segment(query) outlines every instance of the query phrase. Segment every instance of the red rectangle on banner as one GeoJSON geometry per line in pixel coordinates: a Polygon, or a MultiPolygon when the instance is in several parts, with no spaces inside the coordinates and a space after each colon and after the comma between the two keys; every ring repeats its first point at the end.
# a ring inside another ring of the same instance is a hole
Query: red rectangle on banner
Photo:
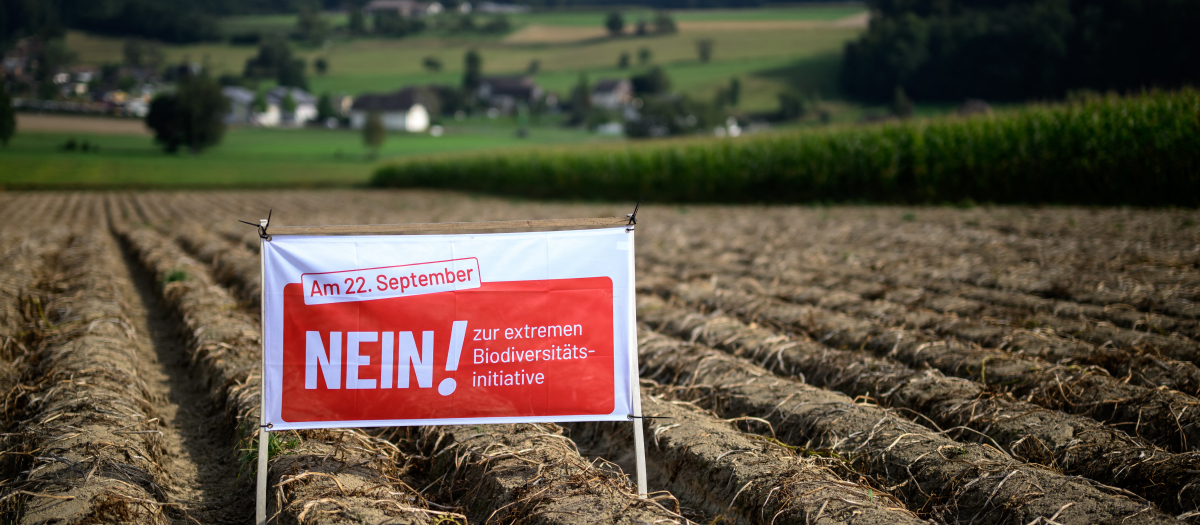
{"type": "Polygon", "coordinates": [[[296,283],[285,286],[283,320],[282,419],[287,422],[397,420],[611,414],[614,408],[613,282],[608,277],[482,283],[479,288],[421,295],[338,303],[306,305],[303,285],[296,283]]]}

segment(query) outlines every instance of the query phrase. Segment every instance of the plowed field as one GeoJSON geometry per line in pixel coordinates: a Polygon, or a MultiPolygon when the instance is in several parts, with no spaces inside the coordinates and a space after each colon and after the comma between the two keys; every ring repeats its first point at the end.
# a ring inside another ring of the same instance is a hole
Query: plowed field
{"type": "MultiPolygon", "coordinates": [[[[271,434],[269,513],[276,523],[935,523],[1044,524],[1200,522],[1200,215],[1197,211],[1063,208],[972,208],[676,206],[642,206],[637,229],[638,339],[646,428],[650,499],[638,498],[632,480],[632,425],[580,423],[300,431],[271,434]]],[[[406,223],[613,216],[629,212],[633,205],[544,203],[417,191],[160,192],[156,193],[0,193],[0,515],[5,523],[251,523],[253,517],[260,350],[258,237],[249,225],[273,209],[273,225],[406,223]]]]}

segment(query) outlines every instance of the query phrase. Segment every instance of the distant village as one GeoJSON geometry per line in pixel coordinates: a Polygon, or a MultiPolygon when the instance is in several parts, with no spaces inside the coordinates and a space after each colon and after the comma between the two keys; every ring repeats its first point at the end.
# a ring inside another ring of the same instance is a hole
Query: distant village
{"type": "MultiPolygon", "coordinates": [[[[405,86],[389,93],[339,94],[330,96],[331,114],[319,119],[319,97],[300,88],[277,86],[261,92],[243,86],[224,86],[221,91],[230,104],[224,122],[232,126],[283,127],[321,126],[331,128],[343,127],[362,129],[370,113],[379,113],[385,130],[418,133],[427,132],[446,104],[446,93],[455,90],[447,86],[405,86]]],[[[35,77],[37,49],[23,41],[3,56],[3,72],[6,79],[31,85],[41,97],[14,98],[13,106],[26,111],[104,115],[145,118],[154,95],[172,84],[172,76],[200,73],[199,63],[176,66],[163,76],[154,65],[98,67],[90,65],[73,65],[60,68],[43,81],[35,77]]],[[[508,116],[531,107],[552,114],[563,112],[563,96],[547,92],[528,75],[482,77],[471,95],[474,108],[491,117],[508,116]]],[[[633,87],[629,79],[600,79],[590,85],[587,105],[593,109],[620,112],[634,105],[633,87]]],[[[375,0],[366,9],[386,8],[436,12],[441,4],[415,2],[408,0],[375,0]]]]}
{"type": "MultiPolygon", "coordinates": [[[[588,129],[598,133],[655,136],[711,131],[718,134],[739,134],[735,119],[716,116],[724,103],[736,104],[736,84],[727,102],[699,103],[668,91],[669,81],[659,66],[628,78],[581,78],[568,94],[548,92],[534,80],[538,61],[532,61],[525,75],[483,76],[480,55],[470,49],[463,59],[468,63],[461,86],[438,84],[396,86],[396,91],[377,93],[312,93],[305,89],[306,61],[294,56],[286,40],[262,38],[257,54],[248,58],[242,75],[222,74],[217,80],[229,110],[221,117],[227,127],[295,128],[308,127],[363,129],[376,118],[384,131],[440,134],[442,120],[462,120],[470,116],[517,118],[519,130],[527,129],[531,117],[554,116],[553,122],[588,129]]],[[[5,52],[0,78],[13,96],[13,107],[26,112],[87,114],[146,119],[157,94],[172,94],[183,79],[206,74],[200,63],[167,64],[161,49],[150,41],[126,40],[123,61],[100,66],[76,64],[62,41],[23,40],[5,52]]],[[[383,27],[381,20],[433,20],[447,12],[442,3],[411,0],[373,0],[361,9],[361,16],[376,16],[375,26],[383,27]]],[[[454,6],[455,16],[471,12],[492,14],[493,21],[504,20],[505,15],[529,10],[525,5],[463,2],[454,6]]],[[[674,24],[666,14],[659,13],[652,31],[674,31],[674,24]]],[[[318,76],[326,70],[325,58],[314,59],[310,67],[318,76]]],[[[440,60],[426,57],[425,68],[440,70],[440,60]]],[[[620,57],[624,65],[630,61],[628,52],[620,57]]]]}

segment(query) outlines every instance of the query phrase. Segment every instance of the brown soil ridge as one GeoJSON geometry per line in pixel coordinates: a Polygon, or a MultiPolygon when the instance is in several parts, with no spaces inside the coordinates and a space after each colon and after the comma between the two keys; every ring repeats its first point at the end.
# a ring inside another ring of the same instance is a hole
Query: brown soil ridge
{"type": "Polygon", "coordinates": [[[200,226],[193,224],[179,226],[174,232],[165,232],[173,235],[176,242],[191,255],[210,266],[212,275],[215,280],[232,291],[239,300],[250,308],[257,309],[261,308],[261,271],[258,254],[242,246],[230,243],[200,226]]]}
{"type": "Polygon", "coordinates": [[[758,362],[767,369],[787,377],[796,376],[813,385],[834,389],[851,396],[868,395],[887,407],[912,411],[943,429],[967,428],[976,432],[957,432],[959,440],[996,444],[1017,459],[1046,466],[1071,475],[1078,475],[1131,491],[1178,515],[1200,511],[1200,458],[1195,454],[1173,454],[1086,417],[1043,409],[1036,405],[989,392],[980,383],[945,377],[935,371],[917,371],[899,363],[863,352],[828,348],[808,339],[787,336],[763,327],[749,326],[731,317],[698,315],[693,311],[675,307],[653,296],[638,296],[638,318],[665,334],[695,341],[758,362]]]}
{"type": "MultiPolygon", "coordinates": [[[[648,419],[646,451],[648,482],[654,489],[665,488],[677,496],[685,512],[699,513],[693,520],[709,524],[719,520],[741,525],[767,523],[914,524],[927,522],[918,518],[897,499],[852,470],[846,462],[839,459],[812,455],[781,443],[771,437],[746,434],[707,411],[683,402],[665,400],[654,395],[655,388],[643,387],[642,408],[648,419]]],[[[604,451],[630,449],[633,440],[631,423],[598,422],[566,424],[576,443],[588,451],[604,451]]]]}
{"type": "Polygon", "coordinates": [[[1079,293],[1091,296],[1089,303],[1104,307],[1112,305],[1171,315],[1190,312],[1185,318],[1195,319],[1200,310],[1200,272],[1196,272],[1200,251],[1195,249],[1198,230],[1185,226],[1196,219],[1190,212],[1131,213],[1119,210],[1034,210],[1015,207],[976,212],[927,208],[883,208],[868,210],[850,208],[811,210],[792,208],[757,210],[753,214],[730,208],[721,222],[705,220],[683,225],[684,232],[703,241],[692,242],[689,251],[717,258],[728,257],[782,271],[794,268],[860,272],[871,278],[883,274],[910,274],[951,283],[969,283],[1048,298],[1080,300],[1079,293]],[[1086,213],[1088,225],[1061,227],[1077,213],[1086,213]],[[1139,224],[1136,230],[1113,229],[1130,220],[1139,224]],[[1060,228],[1046,227],[1046,222],[1059,222],[1060,228]],[[994,223],[979,228],[978,222],[994,223]]]}
{"type": "Polygon", "coordinates": [[[1061,520],[1066,523],[1173,523],[1175,519],[1122,491],[1081,478],[1060,475],[1042,467],[1020,462],[989,446],[957,442],[874,405],[859,404],[847,396],[776,376],[744,359],[639,328],[639,356],[643,376],[679,387],[674,394],[681,399],[694,401],[726,418],[749,416],[767,420],[781,440],[795,446],[848,458],[857,470],[880,480],[919,515],[939,522],[1012,523],[1026,524],[1037,519],[1061,520]]]}
{"type": "Polygon", "coordinates": [[[859,278],[820,279],[819,273],[793,270],[776,271],[735,262],[708,262],[690,263],[687,274],[695,277],[716,275],[723,279],[757,279],[768,284],[759,288],[760,293],[875,320],[885,324],[933,331],[939,334],[988,347],[1026,353],[1049,361],[1101,366],[1117,377],[1127,377],[1135,384],[1151,387],[1163,386],[1193,395],[1200,393],[1200,345],[1181,336],[1172,337],[1120,328],[1108,324],[1065,319],[1050,315],[1024,312],[980,303],[956,297],[932,296],[919,289],[893,287],[859,278]]]}
{"type": "Polygon", "coordinates": [[[39,327],[45,340],[37,352],[37,364],[30,379],[37,380],[39,390],[26,410],[27,418],[17,431],[24,446],[19,454],[33,460],[22,480],[4,488],[8,497],[18,496],[8,503],[20,505],[19,523],[76,523],[105,522],[170,523],[163,511],[172,506],[168,501],[158,418],[153,414],[148,388],[140,376],[138,349],[143,343],[129,321],[127,308],[132,288],[129,283],[117,277],[119,264],[102,229],[76,236],[49,266],[41,292],[48,298],[39,327]]]}
{"type": "Polygon", "coordinates": [[[1106,321],[1123,328],[1141,332],[1158,332],[1162,335],[1175,331],[1194,340],[1200,337],[1200,322],[1147,312],[1142,312],[1124,305],[1110,304],[1102,306],[1058,299],[1046,298],[967,284],[920,278],[910,274],[887,275],[884,280],[890,285],[930,290],[946,296],[972,300],[984,305],[997,305],[1039,314],[1038,320],[1047,315],[1067,319],[1097,319],[1106,321]]]}
{"type": "Polygon", "coordinates": [[[608,523],[626,525],[645,523],[690,523],[687,519],[659,503],[663,501],[674,509],[677,504],[669,494],[658,494],[651,498],[639,498],[625,476],[618,471],[597,466],[585,460],[559,426],[552,424],[514,424],[504,425],[418,427],[419,445],[429,460],[427,477],[441,487],[443,500],[456,502],[471,523],[527,523],[574,525],[589,523],[608,523]]]}
{"type": "Polygon", "coordinates": [[[883,327],[871,322],[816,307],[791,303],[773,298],[729,288],[715,288],[708,283],[695,282],[662,290],[681,298],[688,304],[727,312],[746,322],[761,322],[792,332],[807,334],[817,341],[836,347],[869,350],[914,367],[930,366],[948,375],[969,378],[1010,392],[1018,397],[1043,407],[1088,416],[1107,423],[1175,452],[1186,452],[1200,442],[1200,416],[1190,409],[1200,401],[1183,393],[1128,384],[1111,377],[1104,370],[1091,367],[1055,365],[1017,354],[963,345],[935,338],[914,330],[883,327]]]}
{"type": "MultiPolygon", "coordinates": [[[[302,431],[276,434],[281,450],[269,463],[268,478],[270,482],[269,515],[279,523],[342,523],[347,515],[357,520],[377,521],[400,518],[416,523],[436,523],[447,514],[418,506],[423,500],[415,490],[402,482],[396,464],[402,464],[400,450],[356,430],[302,431]]],[[[205,266],[183,253],[176,245],[150,229],[119,225],[116,229],[143,266],[163,284],[162,298],[178,315],[189,338],[193,363],[207,379],[212,391],[249,453],[243,460],[253,464],[257,446],[261,337],[252,318],[240,312],[237,303],[211,279],[205,266]]]]}
{"type": "MultiPolygon", "coordinates": [[[[923,330],[996,349],[1022,353],[1060,364],[1079,364],[1100,366],[1116,377],[1127,377],[1130,383],[1155,388],[1162,386],[1192,395],[1200,394],[1200,369],[1191,360],[1199,356],[1194,345],[1182,340],[1173,341],[1161,336],[1099,326],[1066,326],[1067,322],[1052,318],[1045,325],[1026,328],[966,320],[956,315],[945,315],[943,311],[978,307],[956,298],[931,298],[923,301],[913,296],[905,297],[901,289],[887,293],[882,300],[871,301],[857,294],[810,286],[779,285],[767,290],[759,285],[759,292],[794,302],[808,304],[876,321],[889,326],[902,326],[923,330]],[[1177,361],[1163,355],[1182,358],[1188,361],[1177,361]],[[1151,352],[1138,351],[1139,346],[1151,352]]],[[[997,318],[1021,319],[1010,312],[998,312],[996,308],[981,308],[983,315],[993,314],[997,318]]]]}

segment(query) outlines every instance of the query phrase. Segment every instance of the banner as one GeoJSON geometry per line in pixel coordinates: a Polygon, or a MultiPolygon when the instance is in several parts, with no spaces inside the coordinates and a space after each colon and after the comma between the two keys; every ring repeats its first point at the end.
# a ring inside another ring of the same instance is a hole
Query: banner
{"type": "Polygon", "coordinates": [[[622,228],[577,231],[460,235],[383,236],[276,236],[264,244],[265,417],[272,429],[569,421],[627,420],[632,411],[632,380],[637,377],[633,277],[633,232],[622,228]]]}

